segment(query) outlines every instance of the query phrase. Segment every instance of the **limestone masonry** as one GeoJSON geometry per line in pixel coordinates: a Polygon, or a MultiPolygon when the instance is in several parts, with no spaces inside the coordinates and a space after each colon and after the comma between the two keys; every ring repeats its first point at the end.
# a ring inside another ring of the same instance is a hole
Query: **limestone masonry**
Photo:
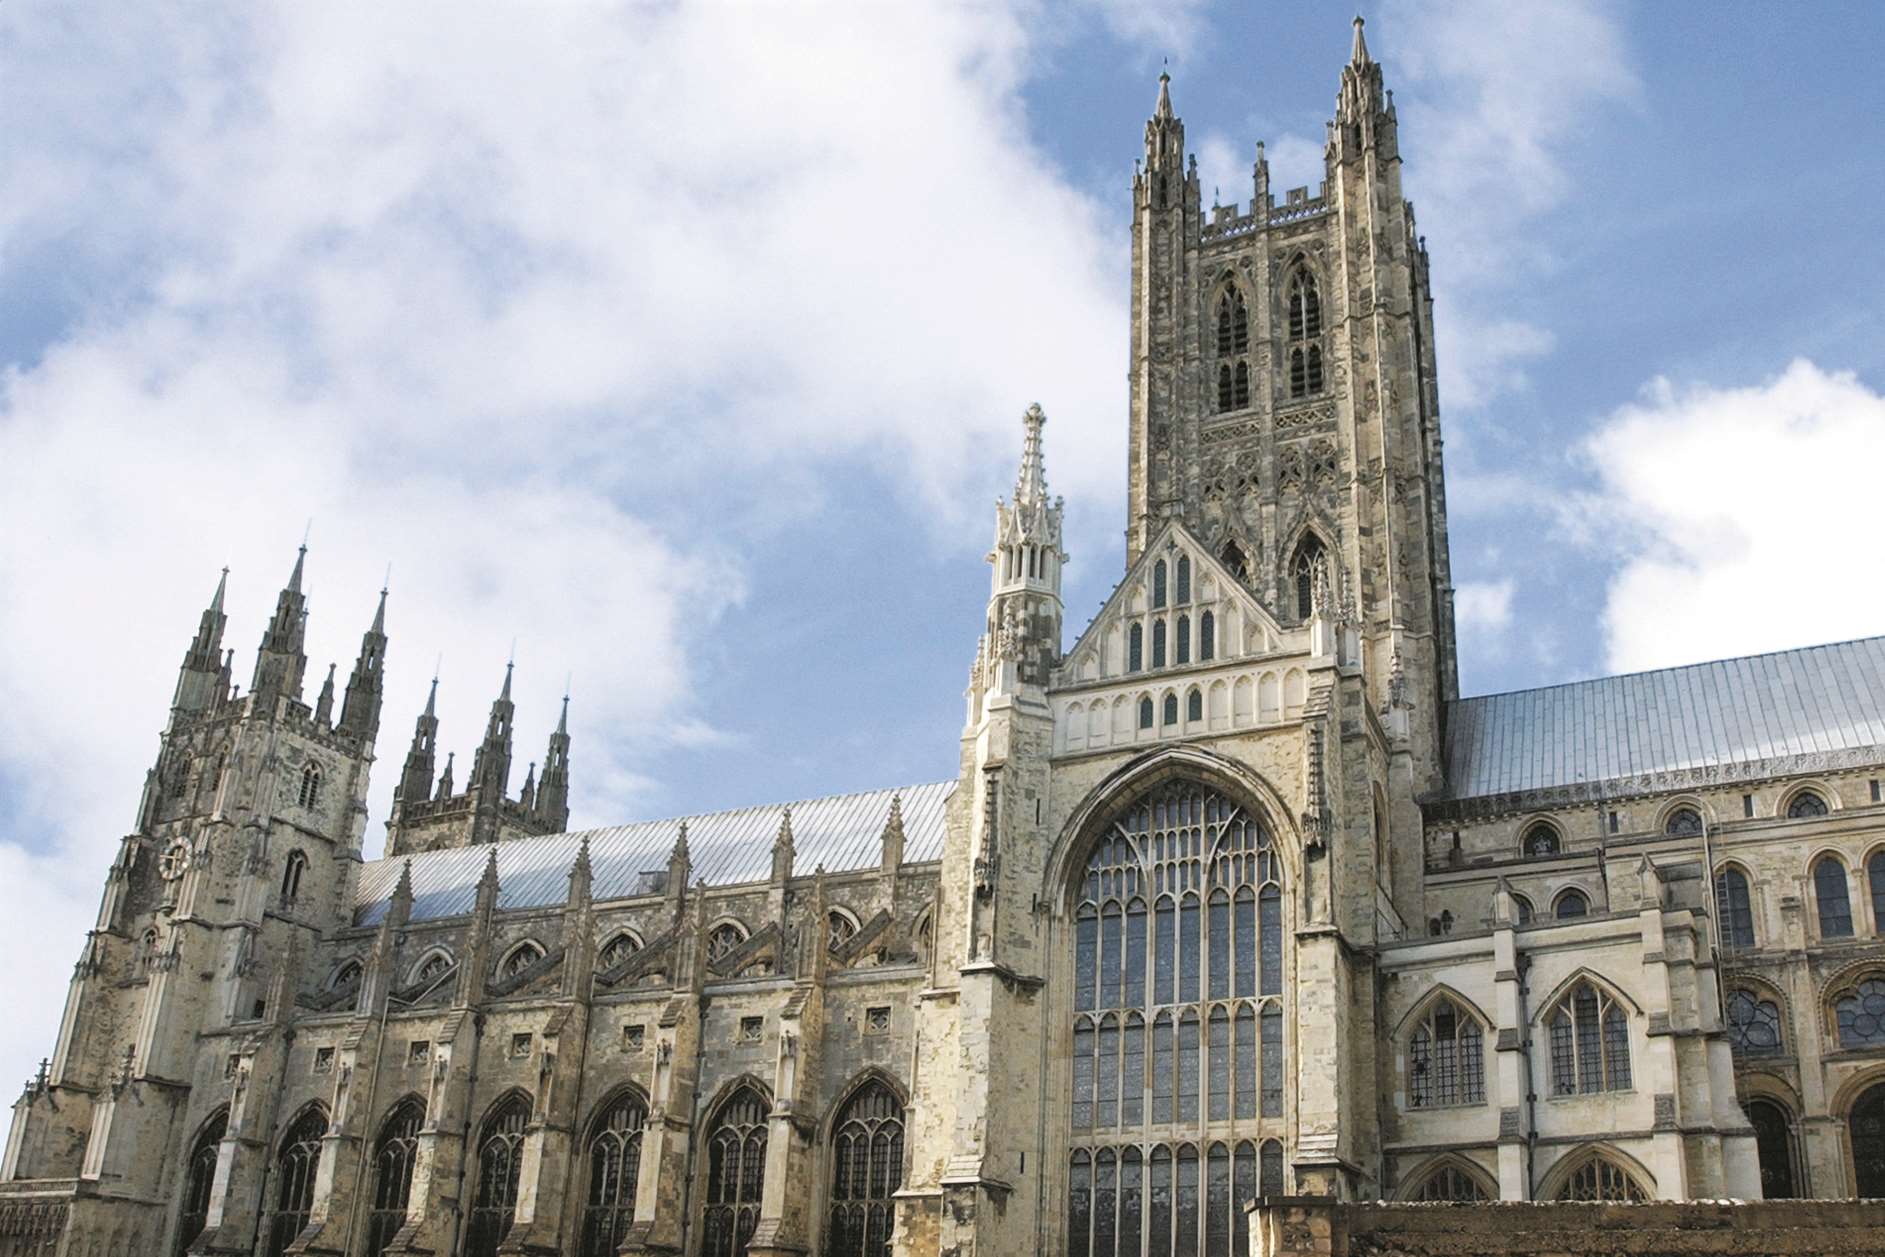
{"type": "Polygon", "coordinates": [[[469,769],[437,760],[433,704],[416,719],[379,861],[363,856],[388,644],[384,592],[347,680],[305,700],[303,552],[277,602],[245,693],[234,685],[220,585],[185,655],[160,748],[80,954],[53,1052],[16,1104],[0,1180],[0,1256],[578,1254],[1224,1257],[1231,1253],[1509,1251],[1470,1237],[1555,1227],[1557,1251],[1693,1252],[1850,1250],[1883,1219],[1870,1205],[1748,1205],[1744,1249],[1715,1199],[1885,1196],[1885,638],[1480,698],[1459,697],[1428,257],[1402,189],[1397,114],[1356,22],[1317,188],[1273,192],[1259,144],[1250,204],[1207,210],[1163,76],[1132,190],[1129,522],[1124,575],[1095,619],[1064,645],[1062,503],[1047,492],[1041,408],[1027,410],[1014,494],[996,508],[986,628],[975,648],[955,780],[568,834],[573,757],[564,709],[516,794],[509,673],[469,769]],[[1415,1202],[1598,1202],[1461,1208],[1415,1202]]]}

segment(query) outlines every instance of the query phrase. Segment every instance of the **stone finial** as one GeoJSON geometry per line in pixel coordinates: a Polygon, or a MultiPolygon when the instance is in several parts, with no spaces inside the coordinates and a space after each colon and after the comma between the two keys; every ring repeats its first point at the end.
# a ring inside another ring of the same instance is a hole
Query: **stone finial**
{"type": "Polygon", "coordinates": [[[881,835],[883,869],[894,872],[901,864],[906,840],[900,791],[893,793],[886,822],[881,835]]]}
{"type": "Polygon", "coordinates": [[[1365,41],[1364,28],[1365,23],[1362,16],[1358,15],[1353,18],[1353,41],[1351,53],[1351,63],[1357,67],[1363,67],[1370,63],[1371,58],[1365,41]]]}
{"type": "Polygon", "coordinates": [[[772,881],[782,884],[791,877],[796,854],[795,839],[792,824],[791,806],[787,804],[782,810],[781,822],[772,850],[772,881]]]}
{"type": "Polygon", "coordinates": [[[593,869],[591,859],[589,839],[586,834],[580,839],[578,851],[571,868],[569,901],[573,903],[585,902],[589,899],[593,884],[593,869]]]}

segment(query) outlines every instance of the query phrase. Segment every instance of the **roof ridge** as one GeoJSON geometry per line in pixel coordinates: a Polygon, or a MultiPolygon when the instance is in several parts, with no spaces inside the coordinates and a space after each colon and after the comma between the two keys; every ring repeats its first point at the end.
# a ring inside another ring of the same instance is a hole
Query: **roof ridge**
{"type": "Polygon", "coordinates": [[[1765,659],[1785,655],[1795,655],[1870,642],[1885,642],[1885,634],[1876,634],[1774,650],[1722,657],[1682,664],[1612,673],[1532,687],[1524,687],[1467,696],[1452,700],[1453,706],[1525,694],[1534,694],[1658,674],[1670,674],[1734,663],[1765,659]]]}

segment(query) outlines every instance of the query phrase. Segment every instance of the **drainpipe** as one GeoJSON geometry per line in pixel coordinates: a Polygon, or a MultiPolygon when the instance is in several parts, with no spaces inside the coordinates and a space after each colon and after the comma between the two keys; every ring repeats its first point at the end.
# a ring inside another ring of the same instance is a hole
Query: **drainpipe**
{"type": "Polygon", "coordinates": [[[1538,1135],[1536,1128],[1536,1085],[1532,1052],[1533,1031],[1527,1005],[1531,958],[1522,954],[1517,957],[1518,983],[1518,1020],[1525,1030],[1520,1042],[1526,1088],[1525,1097],[1527,1122],[1526,1183],[1525,1199],[1530,1202],[1535,1196],[1536,1185],[1535,1170],[1535,1154],[1538,1135]]]}

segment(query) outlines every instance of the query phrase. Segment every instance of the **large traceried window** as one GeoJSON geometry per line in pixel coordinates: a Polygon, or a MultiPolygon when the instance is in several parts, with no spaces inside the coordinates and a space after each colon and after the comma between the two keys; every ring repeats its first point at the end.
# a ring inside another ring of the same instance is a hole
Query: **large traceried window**
{"type": "Polygon", "coordinates": [[[1642,1202],[1648,1200],[1648,1194],[1630,1173],[1614,1162],[1599,1155],[1591,1155],[1575,1168],[1564,1181],[1555,1198],[1561,1201],[1596,1202],[1642,1202]]]}
{"type": "Polygon", "coordinates": [[[705,1202],[703,1208],[703,1257],[745,1257],[757,1222],[763,1188],[770,1104],[750,1086],[742,1086],[721,1105],[712,1124],[708,1144],[708,1166],[705,1202]]]}
{"type": "Polygon", "coordinates": [[[595,1118],[588,1139],[588,1187],[583,1216],[582,1257],[614,1257],[633,1220],[643,1129],[648,1111],[637,1093],[625,1090],[595,1118]]]}
{"type": "Polygon", "coordinates": [[[1489,1201],[1490,1196],[1477,1177],[1457,1165],[1446,1164],[1428,1174],[1411,1196],[1412,1200],[1424,1202],[1476,1203],[1489,1201]]]}
{"type": "Polygon", "coordinates": [[[477,1183],[475,1203],[471,1213],[465,1252],[468,1257],[494,1257],[515,1221],[524,1137],[532,1103],[521,1092],[503,1101],[486,1119],[480,1131],[477,1149],[477,1183]]]}
{"type": "Polygon", "coordinates": [[[1632,1081],[1627,1012],[1606,993],[1587,980],[1579,982],[1546,1017],[1550,1043],[1551,1094],[1561,1096],[1631,1089],[1632,1081]]]}
{"type": "Polygon", "coordinates": [[[317,1106],[309,1106],[290,1126],[278,1150],[275,1164],[274,1205],[268,1228],[267,1257],[280,1257],[308,1224],[322,1144],[328,1124],[325,1112],[317,1106]]]}
{"type": "Polygon", "coordinates": [[[1410,1035],[1408,1050],[1408,1105],[1413,1109],[1484,1103],[1485,1098],[1483,1033],[1479,1020],[1449,998],[1438,997],[1410,1035]]]}
{"type": "Polygon", "coordinates": [[[874,1080],[861,1087],[844,1106],[833,1133],[832,1178],[826,1252],[831,1257],[888,1257],[894,1216],[892,1196],[901,1188],[903,1148],[903,1107],[894,1092],[882,1082],[874,1080]]]}
{"type": "Polygon", "coordinates": [[[375,1143],[373,1163],[374,1195],[368,1218],[367,1257],[381,1257],[405,1222],[416,1158],[419,1133],[424,1121],[425,1104],[415,1096],[402,1101],[388,1114],[375,1143]]]}
{"type": "Polygon", "coordinates": [[[1201,785],[1180,781],[1130,807],[1101,837],[1087,862],[1074,909],[1071,1110],[1073,1149],[1069,1168],[1068,1253],[1080,1257],[1226,1257],[1248,1246],[1242,1202],[1255,1192],[1261,1176],[1260,1135],[1285,1129],[1284,910],[1281,861],[1262,822],[1228,797],[1201,785]]]}
{"type": "Polygon", "coordinates": [[[1232,285],[1220,295],[1216,308],[1217,325],[1216,348],[1219,363],[1218,376],[1217,411],[1221,413],[1246,408],[1250,403],[1249,380],[1250,376],[1248,315],[1246,302],[1238,290],[1232,285]]]}
{"type": "Polygon", "coordinates": [[[205,1123],[193,1144],[186,1172],[184,1196],[181,1207],[176,1249],[177,1257],[182,1257],[206,1225],[220,1145],[227,1132],[227,1111],[223,1110],[205,1123]]]}

